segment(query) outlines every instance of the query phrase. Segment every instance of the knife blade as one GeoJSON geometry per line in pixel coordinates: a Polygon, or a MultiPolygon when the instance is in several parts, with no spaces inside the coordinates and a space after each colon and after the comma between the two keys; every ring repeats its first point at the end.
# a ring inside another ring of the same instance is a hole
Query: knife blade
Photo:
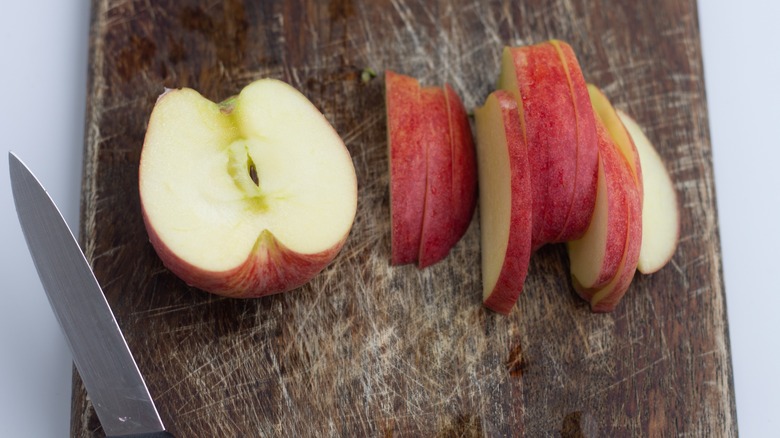
{"type": "Polygon", "coordinates": [[[104,430],[109,437],[172,437],[165,429],[154,402],[100,286],[87,260],[57,207],[39,181],[22,161],[9,151],[9,163],[13,196],[22,230],[41,282],[73,356],[74,362],[104,430]]]}

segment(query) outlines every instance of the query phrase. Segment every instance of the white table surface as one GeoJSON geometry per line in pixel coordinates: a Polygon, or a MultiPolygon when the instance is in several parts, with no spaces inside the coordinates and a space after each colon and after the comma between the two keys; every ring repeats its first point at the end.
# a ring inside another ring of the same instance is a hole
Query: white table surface
{"type": "MultiPolygon", "coordinates": [[[[2,233],[0,276],[2,299],[0,307],[0,437],[62,437],[69,433],[71,358],[38,279],[15,215],[8,174],[7,151],[14,150],[37,173],[73,229],[77,231],[85,107],[89,0],[44,0],[35,2],[4,2],[0,9],[0,84],[4,103],[0,108],[0,226],[2,233]]],[[[780,2],[773,0],[699,0],[699,9],[726,290],[739,427],[742,437],[775,436],[780,425],[780,340],[780,289],[774,251],[780,247],[780,134],[780,57],[776,46],[780,38],[780,2]]]]}

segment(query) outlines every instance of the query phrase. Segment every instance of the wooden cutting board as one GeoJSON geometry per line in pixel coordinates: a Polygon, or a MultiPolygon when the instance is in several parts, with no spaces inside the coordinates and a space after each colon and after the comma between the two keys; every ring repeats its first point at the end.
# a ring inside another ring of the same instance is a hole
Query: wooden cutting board
{"type": "MultiPolygon", "coordinates": [[[[736,436],[737,430],[696,0],[622,1],[613,0],[433,1],[211,1],[93,0],[81,240],[167,425],[177,437],[308,436],[736,436]],[[588,81],[601,86],[616,106],[633,115],[644,127],[666,161],[676,185],[682,212],[681,244],[671,263],[655,275],[638,277],[614,313],[596,315],[572,292],[564,247],[548,246],[534,256],[523,295],[509,317],[482,308],[478,214],[466,235],[444,262],[425,270],[390,266],[389,200],[382,77],[363,83],[361,71],[390,69],[419,78],[424,85],[452,83],[469,109],[481,104],[496,82],[502,46],[534,43],[555,37],[569,42],[577,53],[588,81]],[[219,102],[253,80],[266,76],[286,80],[309,97],[342,136],[353,157],[359,184],[359,206],[354,228],[340,257],[311,283],[291,293],[254,300],[224,299],[190,288],[165,269],[148,242],[139,205],[137,169],[148,116],[163,89],[188,86],[219,102]]],[[[76,374],[72,423],[73,436],[104,435],[76,374]]]]}

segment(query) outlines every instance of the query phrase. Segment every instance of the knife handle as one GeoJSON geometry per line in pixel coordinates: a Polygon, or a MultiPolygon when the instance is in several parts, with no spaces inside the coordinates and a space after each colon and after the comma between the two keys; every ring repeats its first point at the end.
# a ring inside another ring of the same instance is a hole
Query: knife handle
{"type": "Polygon", "coordinates": [[[162,431],[160,432],[144,433],[140,434],[122,435],[107,436],[107,438],[174,438],[173,435],[166,431],[162,431]]]}

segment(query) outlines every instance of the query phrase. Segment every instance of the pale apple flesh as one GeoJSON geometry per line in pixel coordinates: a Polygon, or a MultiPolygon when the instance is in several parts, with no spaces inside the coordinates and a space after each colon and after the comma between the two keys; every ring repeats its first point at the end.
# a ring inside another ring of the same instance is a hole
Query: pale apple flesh
{"type": "Polygon", "coordinates": [[[483,304],[494,311],[505,314],[509,313],[521,293],[527,273],[532,247],[532,192],[528,154],[520,122],[516,100],[508,92],[500,90],[490,94],[483,107],[475,109],[477,140],[477,158],[479,181],[479,210],[480,214],[483,294],[483,304]]]}
{"type": "Polygon", "coordinates": [[[644,274],[650,274],[656,272],[666,265],[675,253],[679,241],[680,219],[679,206],[674,185],[661,157],[635,120],[618,109],[617,114],[632,138],[641,161],[644,192],[642,212],[642,242],[637,269],[644,274]]]}
{"type": "Polygon", "coordinates": [[[217,105],[190,89],[173,90],[160,97],[150,117],[139,169],[139,188],[146,226],[152,243],[164,264],[187,283],[216,294],[240,297],[255,297],[291,290],[308,281],[331,262],[343,245],[351,228],[357,208],[357,181],[352,160],[342,140],[320,112],[300,92],[280,81],[265,78],[249,85],[227,105],[217,105]]]}
{"type": "Polygon", "coordinates": [[[387,70],[385,74],[385,90],[390,181],[391,239],[391,265],[400,265],[418,262],[422,231],[426,181],[426,155],[420,139],[423,123],[420,85],[417,79],[387,70]]]}

